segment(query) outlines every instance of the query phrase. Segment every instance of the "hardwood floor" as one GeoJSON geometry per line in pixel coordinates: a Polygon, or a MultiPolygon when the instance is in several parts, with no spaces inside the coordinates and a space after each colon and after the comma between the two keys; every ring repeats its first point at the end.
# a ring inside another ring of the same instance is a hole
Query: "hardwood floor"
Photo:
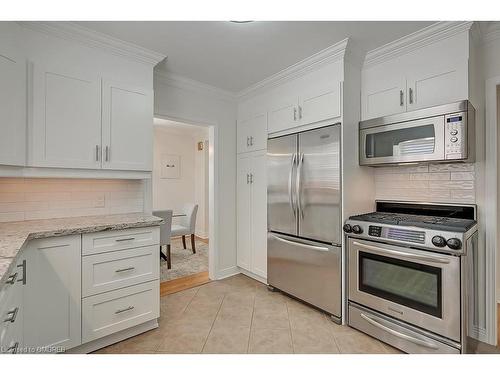
{"type": "Polygon", "coordinates": [[[206,271],[173,280],[161,282],[160,287],[160,296],[163,296],[181,291],[187,289],[188,289],[208,283],[210,280],[208,276],[208,271],[206,271]]]}

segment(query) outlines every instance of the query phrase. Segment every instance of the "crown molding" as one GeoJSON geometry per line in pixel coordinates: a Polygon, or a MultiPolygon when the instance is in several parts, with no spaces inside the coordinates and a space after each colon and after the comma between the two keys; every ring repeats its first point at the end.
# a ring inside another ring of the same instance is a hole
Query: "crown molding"
{"type": "Polygon", "coordinates": [[[328,63],[339,60],[344,58],[349,40],[348,38],[347,38],[291,66],[252,85],[235,94],[238,99],[254,95],[261,91],[277,86],[287,80],[299,77],[310,71],[328,63]]]}
{"type": "Polygon", "coordinates": [[[473,22],[451,21],[441,21],[433,24],[420,30],[389,43],[368,52],[365,57],[364,68],[378,64],[418,49],[441,40],[468,30],[472,27],[473,22]]]}
{"type": "Polygon", "coordinates": [[[220,99],[233,102],[237,99],[235,93],[195,80],[182,76],[155,69],[154,74],[154,81],[157,82],[173,86],[179,88],[199,92],[203,92],[207,94],[214,95],[220,99]]]}
{"type": "Polygon", "coordinates": [[[165,59],[167,56],[157,52],[149,50],[140,46],[136,45],[84,27],[71,22],[49,22],[43,21],[30,22],[24,21],[17,23],[21,26],[33,30],[62,38],[68,40],[73,41],[117,55],[126,57],[139,62],[154,65],[165,59]]]}

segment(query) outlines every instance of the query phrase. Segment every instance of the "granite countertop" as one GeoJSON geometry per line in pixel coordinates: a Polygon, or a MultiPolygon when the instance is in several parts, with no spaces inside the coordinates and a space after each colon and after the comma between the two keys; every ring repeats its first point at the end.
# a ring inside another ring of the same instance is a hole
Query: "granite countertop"
{"type": "Polygon", "coordinates": [[[162,219],[148,214],[140,213],[131,213],[129,214],[90,216],[81,217],[25,221],[0,223],[0,286],[2,285],[7,274],[10,268],[16,261],[18,254],[29,240],[43,238],[104,231],[111,230],[118,230],[132,228],[136,228],[159,225],[164,221],[162,219]]]}

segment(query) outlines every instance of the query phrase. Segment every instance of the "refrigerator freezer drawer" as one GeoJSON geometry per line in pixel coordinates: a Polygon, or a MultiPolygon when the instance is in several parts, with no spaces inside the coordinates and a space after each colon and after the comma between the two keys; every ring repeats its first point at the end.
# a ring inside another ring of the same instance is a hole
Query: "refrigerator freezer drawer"
{"type": "Polygon", "coordinates": [[[272,286],[315,306],[337,317],[341,317],[341,248],[285,235],[268,232],[268,283],[272,286]]]}

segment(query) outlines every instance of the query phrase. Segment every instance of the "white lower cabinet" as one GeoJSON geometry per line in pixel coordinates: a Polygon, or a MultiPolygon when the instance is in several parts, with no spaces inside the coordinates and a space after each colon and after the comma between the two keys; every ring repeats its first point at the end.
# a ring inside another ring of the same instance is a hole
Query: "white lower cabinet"
{"type": "Polygon", "coordinates": [[[82,308],[82,343],[86,343],[114,333],[154,319],[159,316],[159,284],[156,280],[151,282],[145,283],[97,295],[83,299],[82,308]]]}
{"type": "Polygon", "coordinates": [[[267,278],[267,192],[266,151],[248,153],[240,154],[239,153],[237,163],[237,262],[238,266],[250,272],[263,278],[267,278]]]}
{"type": "Polygon", "coordinates": [[[37,348],[38,351],[65,350],[81,345],[81,235],[67,236],[33,240],[29,242],[25,252],[27,262],[26,273],[26,287],[24,291],[24,345],[31,350],[37,348]]]}

